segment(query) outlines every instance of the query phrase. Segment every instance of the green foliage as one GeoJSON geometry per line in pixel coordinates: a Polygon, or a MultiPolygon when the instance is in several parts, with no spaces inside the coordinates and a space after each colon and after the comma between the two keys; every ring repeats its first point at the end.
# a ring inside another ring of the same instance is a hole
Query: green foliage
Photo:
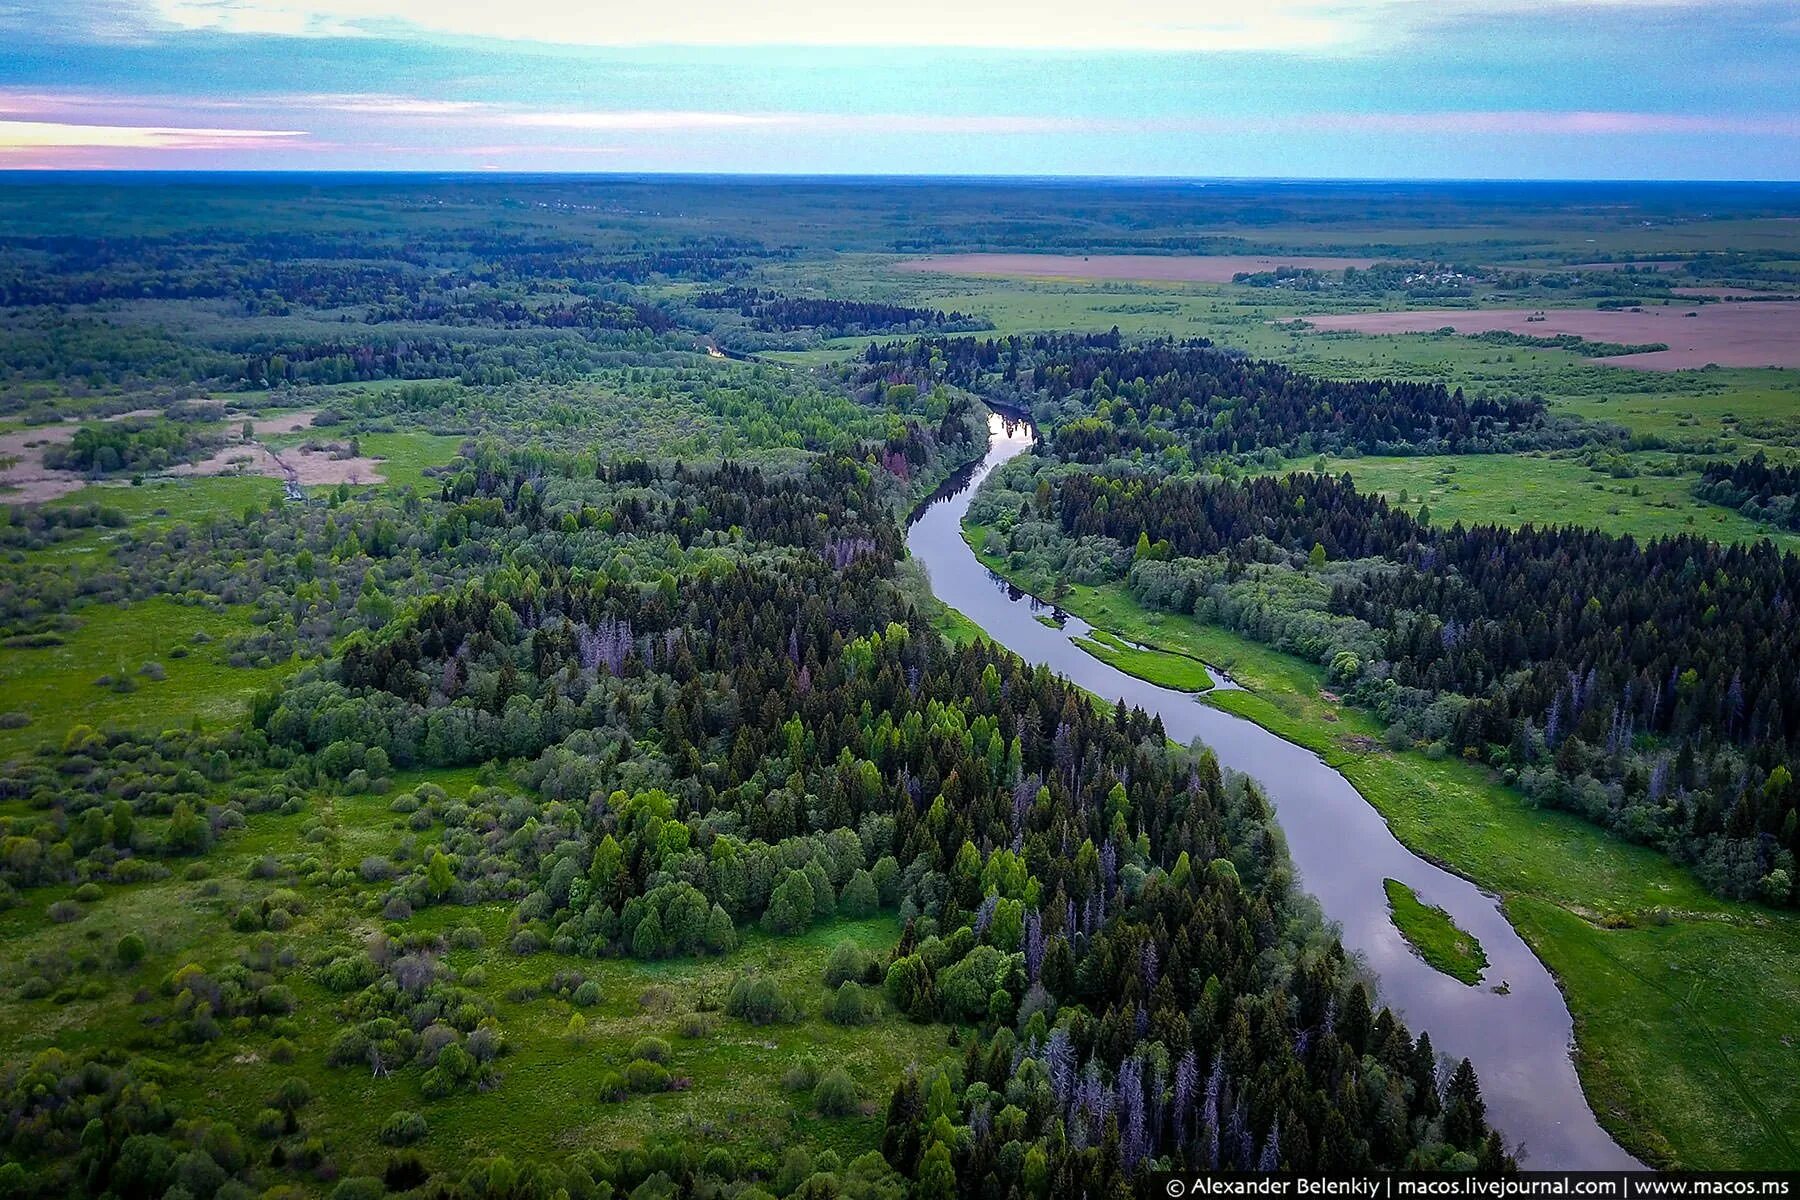
{"type": "Polygon", "coordinates": [[[1435,968],[1471,986],[1479,984],[1488,958],[1477,940],[1457,927],[1442,909],[1424,904],[1408,886],[1398,880],[1386,879],[1384,885],[1395,925],[1413,948],[1435,968]]]}
{"type": "Polygon", "coordinates": [[[858,1089],[853,1079],[842,1067],[833,1067],[822,1076],[813,1091],[813,1105],[820,1115],[828,1117],[845,1117],[856,1112],[860,1102],[858,1089]]]}

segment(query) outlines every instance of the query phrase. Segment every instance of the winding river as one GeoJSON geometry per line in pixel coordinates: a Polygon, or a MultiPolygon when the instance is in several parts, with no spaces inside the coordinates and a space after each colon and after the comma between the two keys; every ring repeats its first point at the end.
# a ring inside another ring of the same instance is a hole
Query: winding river
{"type": "Polygon", "coordinates": [[[1394,837],[1382,816],[1341,776],[1314,753],[1185,693],[1158,687],[1101,662],[1071,643],[1088,626],[1073,618],[1060,630],[1033,619],[1049,607],[1007,584],[979,561],[960,535],[975,488],[999,465],[1032,447],[1036,432],[1027,422],[994,416],[987,456],[951,480],[916,515],[908,530],[907,547],[928,573],[934,594],[1027,661],[1045,663],[1085,688],[1160,715],[1170,737],[1184,744],[1197,737],[1214,749],[1222,765],[1257,779],[1275,809],[1303,884],[1340,928],[1345,946],[1360,954],[1379,982],[1381,996],[1415,1031],[1428,1030],[1439,1051],[1471,1059],[1479,1073],[1490,1118],[1529,1166],[1542,1169],[1629,1169],[1641,1166],[1599,1126],[1581,1090],[1571,1057],[1572,1019],[1552,976],[1505,919],[1495,898],[1465,880],[1411,853],[1394,837]],[[1390,919],[1382,881],[1398,878],[1480,940],[1491,962],[1480,986],[1469,987],[1431,968],[1402,940],[1390,919]]]}

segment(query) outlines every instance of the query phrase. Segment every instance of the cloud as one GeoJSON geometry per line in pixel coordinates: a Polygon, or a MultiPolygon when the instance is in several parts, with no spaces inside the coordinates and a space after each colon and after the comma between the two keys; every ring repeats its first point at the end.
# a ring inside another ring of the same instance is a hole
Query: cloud
{"type": "Polygon", "coordinates": [[[586,134],[634,135],[841,136],[1049,137],[1091,135],[1151,135],[1226,136],[1336,133],[1352,136],[1511,138],[1552,136],[1573,139],[1725,135],[1800,138],[1800,113],[1725,114],[1598,110],[1295,111],[1282,113],[1067,116],[1061,114],[777,111],[698,109],[537,107],[527,103],[385,93],[281,93],[227,97],[112,93],[87,89],[0,88],[1,122],[21,130],[88,130],[87,134],[32,135],[94,137],[93,145],[165,146],[209,136],[220,147],[253,140],[271,143],[304,136],[295,127],[329,126],[335,135],[375,147],[379,138],[404,138],[407,130],[479,142],[503,154],[520,145],[583,147],[569,138],[586,134]],[[234,129],[201,124],[209,114],[229,121],[256,122],[256,128],[234,129]]]}
{"type": "Polygon", "coordinates": [[[1754,6],[1763,0],[1254,0],[1118,0],[1102,6],[1087,0],[885,0],[840,4],[690,0],[680,5],[630,4],[584,0],[518,0],[502,6],[487,0],[92,0],[114,31],[127,23],[131,4],[142,29],[320,37],[432,35],[581,46],[874,46],[973,47],[1016,50],[1197,52],[1267,51],[1309,53],[1393,45],[1418,27],[1487,16],[1551,16],[1589,11],[1715,9],[1754,6]]]}
{"type": "Polygon", "coordinates": [[[0,119],[0,155],[53,149],[184,150],[214,150],[245,147],[264,148],[307,136],[303,131],[155,126],[122,126],[0,119]]]}
{"type": "Polygon", "coordinates": [[[1701,135],[1800,136],[1800,114],[1756,116],[1607,111],[1519,111],[1457,111],[1418,113],[1354,113],[1299,115],[1281,119],[1279,124],[1291,128],[1338,129],[1346,132],[1421,135],[1525,136],[1626,136],[1701,135]]]}

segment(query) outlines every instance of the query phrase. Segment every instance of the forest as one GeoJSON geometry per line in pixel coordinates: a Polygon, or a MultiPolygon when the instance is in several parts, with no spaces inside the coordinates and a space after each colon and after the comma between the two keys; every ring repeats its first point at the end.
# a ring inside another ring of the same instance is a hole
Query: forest
{"type": "Polygon", "coordinates": [[[933,384],[944,381],[1006,406],[1032,412],[1052,430],[1053,450],[1061,457],[1094,464],[1114,456],[1143,455],[1178,470],[1217,455],[1245,455],[1268,447],[1289,456],[1356,451],[1373,454],[1478,453],[1584,443],[1603,431],[1579,429],[1547,412],[1541,400],[1531,397],[1467,398],[1460,389],[1394,380],[1340,381],[1313,376],[1212,345],[1204,339],[1128,341],[1115,329],[1106,334],[1042,335],[1002,339],[928,338],[869,346],[854,378],[933,384]]]}
{"type": "Polygon", "coordinates": [[[1795,505],[1800,496],[1800,468],[1790,465],[1771,465],[1760,451],[1756,456],[1733,463],[1711,462],[1703,470],[1695,491],[1704,498],[1787,529],[1800,529],[1800,506],[1795,505]]]}
{"type": "Polygon", "coordinates": [[[1800,698],[1787,667],[1800,653],[1785,615],[1800,583],[1800,559],[1767,546],[1727,547],[1692,537],[1637,541],[1576,528],[1433,527],[1356,490],[1349,480],[1306,473],[1232,481],[1070,471],[1041,477],[1010,537],[1017,545],[1035,546],[1040,525],[1052,526],[1050,546],[1113,545],[1063,563],[1124,576],[1147,604],[1235,626],[1326,666],[1337,687],[1381,716],[1395,745],[1425,744],[1491,765],[1543,803],[1574,811],[1695,867],[1706,882],[1727,895],[1793,904],[1798,795],[1792,777],[1800,698]]]}

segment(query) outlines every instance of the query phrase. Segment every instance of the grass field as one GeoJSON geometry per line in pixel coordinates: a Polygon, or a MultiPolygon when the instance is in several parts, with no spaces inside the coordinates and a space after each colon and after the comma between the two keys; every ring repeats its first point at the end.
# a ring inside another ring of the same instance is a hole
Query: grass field
{"type": "Polygon", "coordinates": [[[1471,986],[1478,985],[1488,962],[1485,952],[1475,938],[1459,928],[1444,910],[1424,903],[1413,890],[1401,881],[1389,878],[1383,882],[1394,924],[1405,939],[1426,962],[1436,969],[1471,986]]]}
{"type": "Polygon", "coordinates": [[[29,713],[30,723],[17,729],[0,729],[0,757],[49,741],[58,743],[74,724],[155,729],[186,726],[197,717],[209,725],[222,726],[241,718],[251,697],[292,670],[286,665],[262,669],[232,667],[223,660],[225,639],[245,628],[245,612],[184,605],[163,597],[120,606],[91,605],[78,611],[79,628],[63,636],[63,644],[37,647],[0,646],[0,710],[29,713]],[[131,680],[131,691],[122,691],[95,682],[105,676],[131,680]],[[156,680],[142,670],[147,663],[158,663],[167,677],[156,680]]]}
{"type": "Polygon", "coordinates": [[[1215,664],[1246,690],[1212,691],[1205,700],[1317,752],[1377,808],[1404,844],[1501,896],[1505,912],[1562,984],[1577,1030],[1576,1060],[1585,1091],[1603,1125],[1633,1152],[1663,1167],[1789,1166],[1800,1159],[1800,1097],[1789,1083],[1800,1070],[1800,915],[1718,899],[1655,850],[1627,844],[1572,814],[1536,808],[1481,765],[1380,748],[1381,728],[1367,714],[1328,698],[1322,668],[1191,618],[1146,610],[1119,584],[1073,587],[1062,606],[1093,624],[1140,643],[1155,644],[1215,664]]]}
{"type": "Polygon", "coordinates": [[[1193,658],[1145,644],[1132,644],[1105,630],[1096,629],[1090,637],[1073,638],[1075,644],[1091,655],[1125,672],[1161,686],[1188,692],[1203,692],[1213,687],[1213,681],[1204,664],[1193,658]]]}
{"type": "MultiPolygon", "coordinates": [[[[1696,498],[1692,490],[1699,473],[1659,474],[1643,473],[1621,480],[1572,456],[1538,454],[1327,458],[1323,467],[1330,474],[1350,473],[1360,490],[1377,494],[1415,514],[1421,505],[1428,506],[1432,524],[1580,525],[1643,538],[1696,533],[1720,542],[1751,542],[1767,538],[1788,549],[1800,549],[1800,535],[1748,519],[1737,512],[1696,498]]],[[[1664,455],[1634,455],[1627,460],[1646,468],[1664,455]]],[[[1318,460],[1293,460],[1283,470],[1315,469],[1318,460]]]]}

